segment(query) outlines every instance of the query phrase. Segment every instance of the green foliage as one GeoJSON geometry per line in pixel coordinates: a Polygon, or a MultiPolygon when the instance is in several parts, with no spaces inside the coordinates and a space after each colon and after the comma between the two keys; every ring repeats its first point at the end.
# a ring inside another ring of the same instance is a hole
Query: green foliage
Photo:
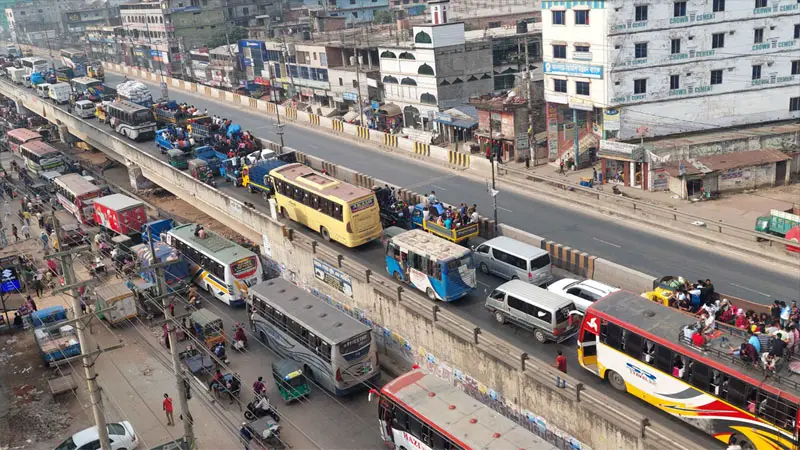
{"type": "Polygon", "coordinates": [[[392,13],[387,10],[379,10],[374,13],[373,18],[373,23],[378,24],[387,24],[393,21],[392,13]]]}

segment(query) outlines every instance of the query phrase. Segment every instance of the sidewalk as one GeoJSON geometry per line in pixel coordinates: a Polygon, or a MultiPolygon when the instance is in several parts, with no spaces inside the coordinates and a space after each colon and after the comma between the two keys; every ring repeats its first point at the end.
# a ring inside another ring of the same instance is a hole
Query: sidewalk
{"type": "MultiPolygon", "coordinates": [[[[612,184],[616,185],[626,197],[703,218],[707,224],[722,223],[750,230],[754,228],[757,217],[769,215],[770,209],[787,210],[800,201],[800,185],[796,184],[771,188],[764,188],[749,192],[724,195],[718,200],[694,203],[678,198],[674,193],[667,191],[648,191],[613,183],[608,183],[597,187],[610,194],[612,184]]],[[[592,178],[592,167],[568,172],[564,175],[558,175],[558,167],[547,164],[526,169],[524,163],[508,162],[503,166],[537,175],[554,178],[562,177],[569,183],[578,185],[581,178],[592,178]]],[[[515,178],[522,178],[510,172],[507,176],[515,178]]]]}

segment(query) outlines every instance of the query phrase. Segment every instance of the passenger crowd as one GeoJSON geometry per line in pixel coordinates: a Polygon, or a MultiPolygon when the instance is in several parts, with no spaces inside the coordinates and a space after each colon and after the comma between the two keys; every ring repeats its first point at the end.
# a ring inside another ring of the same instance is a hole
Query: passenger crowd
{"type": "Polygon", "coordinates": [[[193,105],[189,105],[186,103],[178,103],[174,101],[163,103],[154,106],[159,110],[172,112],[175,113],[176,118],[195,117],[208,116],[208,109],[201,110],[193,105]]]}
{"type": "Polygon", "coordinates": [[[476,203],[469,207],[464,203],[461,203],[457,209],[452,206],[446,206],[437,200],[435,191],[431,191],[431,193],[423,197],[423,217],[425,221],[433,222],[448,229],[456,229],[465,225],[479,222],[479,217],[476,203]]]}

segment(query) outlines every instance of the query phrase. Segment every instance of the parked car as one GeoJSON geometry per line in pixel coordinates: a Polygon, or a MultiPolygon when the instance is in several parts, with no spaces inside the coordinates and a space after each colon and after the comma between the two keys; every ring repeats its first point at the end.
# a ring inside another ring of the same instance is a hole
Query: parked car
{"type": "Polygon", "coordinates": [[[569,278],[565,278],[557,281],[546,287],[549,291],[555,293],[573,301],[576,307],[580,311],[585,312],[592,303],[620,289],[592,280],[587,280],[581,281],[569,278]]]}
{"type": "MultiPolygon", "coordinates": [[[[108,423],[107,428],[112,450],[133,450],[138,446],[139,442],[132,426],[127,420],[119,423],[108,423]]],[[[100,448],[99,437],[96,427],[90,427],[74,434],[56,447],[55,450],[92,450],[100,448]]]]}

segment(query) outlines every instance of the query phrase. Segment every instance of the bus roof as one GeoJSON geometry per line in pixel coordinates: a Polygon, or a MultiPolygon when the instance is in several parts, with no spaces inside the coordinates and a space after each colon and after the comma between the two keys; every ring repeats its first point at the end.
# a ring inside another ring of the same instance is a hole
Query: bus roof
{"type": "Polygon", "coordinates": [[[471,251],[470,249],[455,243],[436,236],[419,229],[415,229],[402,233],[391,238],[391,241],[419,255],[440,261],[444,261],[456,258],[460,258],[471,251]]]}
{"type": "Polygon", "coordinates": [[[151,109],[138,104],[125,100],[115,101],[109,103],[106,107],[111,107],[116,108],[123,111],[132,112],[136,112],[142,110],[149,110],[151,109]]]}
{"type": "Polygon", "coordinates": [[[288,181],[306,188],[318,194],[339,199],[345,202],[347,202],[365,197],[374,193],[370,189],[359,187],[336,179],[327,175],[321,173],[303,164],[297,163],[282,166],[272,170],[271,173],[276,173],[288,181]]]}
{"type": "Polygon", "coordinates": [[[557,448],[517,423],[471,397],[460,389],[430,374],[426,374],[420,370],[413,370],[391,381],[382,388],[383,392],[436,425],[440,432],[446,433],[468,449],[503,450],[529,449],[534,450],[553,450],[557,448]]]}
{"type": "Polygon", "coordinates": [[[101,188],[91,183],[78,174],[73,173],[69,173],[56,178],[56,183],[60,183],[71,191],[74,195],[78,196],[97,191],[101,191],[101,188]]]}
{"type": "Polygon", "coordinates": [[[224,264],[229,264],[240,260],[249,256],[255,256],[254,253],[235,243],[205,228],[206,237],[203,240],[193,234],[197,224],[190,223],[173,228],[167,232],[173,235],[191,245],[209,253],[216,259],[224,264]]]}
{"type": "Polygon", "coordinates": [[[786,368],[776,376],[767,377],[764,371],[743,363],[729,354],[730,347],[739,348],[741,344],[748,341],[744,331],[723,326],[717,326],[718,334],[709,340],[701,351],[691,344],[680,339],[683,328],[697,322],[697,317],[629,292],[619,290],[592,304],[586,314],[595,312],[599,317],[621,322],[634,327],[651,336],[656,340],[665,341],[681,349],[682,353],[696,360],[733,375],[739,374],[739,378],[749,378],[748,382],[757,386],[765,384],[777,391],[782,391],[793,396],[800,386],[800,376],[794,374],[786,368]]]}
{"type": "Polygon", "coordinates": [[[269,300],[270,304],[311,330],[318,336],[335,345],[372,329],[345,313],[317,298],[308,292],[281,278],[275,278],[258,284],[250,288],[250,292],[261,298],[269,300]]]}
{"type": "Polygon", "coordinates": [[[27,141],[33,139],[41,139],[42,136],[38,133],[34,131],[24,128],[19,128],[11,130],[7,133],[8,136],[13,137],[22,141],[27,141]]]}
{"type": "Polygon", "coordinates": [[[40,140],[34,140],[22,144],[22,147],[35,154],[39,156],[43,156],[49,153],[58,153],[59,151],[53,147],[46,143],[40,140]]]}

